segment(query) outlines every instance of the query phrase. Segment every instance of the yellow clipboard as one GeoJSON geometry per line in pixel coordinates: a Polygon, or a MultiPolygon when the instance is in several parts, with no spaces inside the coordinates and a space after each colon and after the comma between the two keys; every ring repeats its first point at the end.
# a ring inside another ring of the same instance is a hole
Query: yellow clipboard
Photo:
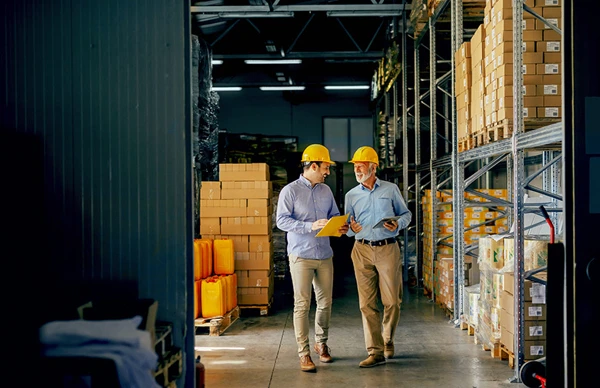
{"type": "Polygon", "coordinates": [[[337,230],[346,223],[348,219],[350,214],[349,214],[339,216],[335,216],[328,220],[327,224],[316,234],[316,237],[325,237],[329,236],[334,237],[339,237],[342,235],[337,230]]]}

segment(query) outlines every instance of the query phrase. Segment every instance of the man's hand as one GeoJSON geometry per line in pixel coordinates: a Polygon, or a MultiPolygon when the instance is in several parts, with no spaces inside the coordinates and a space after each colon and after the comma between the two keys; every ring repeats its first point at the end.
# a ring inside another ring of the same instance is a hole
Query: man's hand
{"type": "Polygon", "coordinates": [[[353,216],[351,216],[350,229],[355,233],[359,233],[362,229],[362,227],[360,223],[356,222],[353,216]]]}
{"type": "Polygon", "coordinates": [[[315,221],[312,225],[312,230],[316,230],[321,229],[327,224],[328,220],[326,219],[322,219],[315,221]]]}
{"type": "Polygon", "coordinates": [[[338,233],[345,234],[347,233],[349,229],[349,225],[347,223],[345,224],[338,229],[338,233]]]}
{"type": "Polygon", "coordinates": [[[394,231],[397,229],[398,225],[397,221],[388,221],[383,224],[383,225],[386,229],[393,232],[394,231]]]}

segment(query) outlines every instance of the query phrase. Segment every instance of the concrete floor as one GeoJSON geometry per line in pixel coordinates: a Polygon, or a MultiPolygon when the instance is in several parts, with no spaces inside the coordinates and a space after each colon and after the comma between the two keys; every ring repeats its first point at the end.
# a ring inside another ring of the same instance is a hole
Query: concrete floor
{"type": "MultiPolygon", "coordinates": [[[[241,317],[221,336],[196,335],[196,351],[201,357],[206,369],[206,386],[210,388],[229,387],[269,387],[273,388],[314,387],[448,387],[457,388],[524,387],[524,384],[509,383],[515,372],[508,367],[507,361],[492,358],[489,351],[482,350],[481,345],[474,344],[472,337],[449,322],[442,310],[423,295],[422,291],[405,291],[400,320],[395,339],[396,356],[384,365],[371,368],[359,368],[357,364],[367,356],[365,348],[354,277],[350,275],[345,275],[337,280],[329,337],[329,344],[335,362],[321,365],[313,352],[312,358],[317,366],[317,373],[300,372],[293,327],[292,312],[292,297],[289,285],[276,287],[275,303],[268,316],[259,316],[257,312],[245,309],[241,310],[241,317]]],[[[314,300],[311,312],[311,325],[314,320],[314,300]]],[[[314,335],[311,330],[311,349],[314,344],[314,335]]]]}

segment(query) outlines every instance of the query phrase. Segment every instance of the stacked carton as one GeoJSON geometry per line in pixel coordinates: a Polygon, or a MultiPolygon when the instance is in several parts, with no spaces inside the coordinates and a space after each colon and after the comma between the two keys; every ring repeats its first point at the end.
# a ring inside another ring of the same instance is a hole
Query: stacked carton
{"type": "MultiPolygon", "coordinates": [[[[524,282],[524,313],[522,327],[524,341],[523,352],[525,361],[536,359],[545,356],[546,340],[546,294],[544,285],[526,280],[524,282]]],[[[514,291],[514,277],[513,273],[507,272],[504,276],[504,287],[501,298],[501,344],[509,351],[514,353],[514,312],[515,308],[514,291]]]]}
{"type": "MultiPolygon", "coordinates": [[[[422,198],[423,226],[423,280],[425,288],[430,291],[434,291],[437,296],[441,295],[444,303],[448,308],[452,309],[454,301],[453,282],[448,282],[449,278],[443,274],[453,270],[451,266],[452,260],[447,263],[444,259],[453,257],[453,248],[439,244],[436,245],[435,256],[438,260],[434,261],[434,253],[431,248],[432,238],[435,229],[436,240],[440,239],[449,244],[453,244],[454,222],[454,213],[452,209],[452,197],[446,192],[437,192],[435,211],[433,209],[433,200],[430,190],[425,190],[425,194],[422,198]]],[[[492,234],[507,232],[506,218],[495,220],[499,215],[499,211],[483,206],[469,206],[465,208],[463,228],[475,227],[464,232],[464,241],[467,246],[478,242],[480,238],[492,234]]],[[[465,266],[465,285],[478,284],[480,275],[480,270],[477,262],[473,262],[470,256],[465,256],[464,260],[465,266]]],[[[502,199],[507,200],[507,189],[479,189],[480,192],[502,199]]],[[[469,193],[465,193],[465,200],[480,202],[483,198],[469,193]]]]}
{"type": "Polygon", "coordinates": [[[272,230],[272,206],[273,188],[269,173],[269,165],[262,163],[234,164],[224,163],[219,165],[219,182],[202,182],[200,214],[200,230],[203,236],[216,239],[225,238],[233,240],[235,255],[235,270],[237,277],[238,305],[266,305],[270,302],[274,288],[272,230]]]}
{"type": "Polygon", "coordinates": [[[472,74],[471,42],[464,42],[455,54],[455,64],[456,68],[455,87],[457,119],[458,140],[468,139],[471,132],[472,119],[471,104],[472,74]]]}
{"type": "MultiPolygon", "coordinates": [[[[559,66],[560,62],[560,36],[535,18],[529,12],[524,12],[522,21],[523,31],[522,53],[523,63],[523,114],[525,118],[561,118],[561,106],[560,89],[561,79],[559,66]]],[[[513,117],[513,35],[512,0],[498,0],[489,2],[485,10],[484,28],[486,32],[484,50],[485,125],[488,127],[513,117]]],[[[561,11],[556,0],[526,0],[525,4],[529,5],[537,13],[558,23],[561,11]]]]}
{"type": "Polygon", "coordinates": [[[479,238],[479,266],[481,271],[480,278],[480,285],[479,316],[477,328],[477,334],[478,340],[492,348],[500,342],[501,331],[500,326],[500,297],[504,288],[503,279],[503,274],[501,271],[504,267],[504,242],[502,238],[486,237],[479,238]]]}
{"type": "Polygon", "coordinates": [[[484,88],[483,84],[484,78],[484,52],[485,32],[482,24],[477,29],[472,38],[470,43],[471,49],[471,83],[470,96],[472,103],[470,111],[470,115],[471,125],[469,134],[480,132],[484,127],[485,116],[484,111],[484,88]]]}

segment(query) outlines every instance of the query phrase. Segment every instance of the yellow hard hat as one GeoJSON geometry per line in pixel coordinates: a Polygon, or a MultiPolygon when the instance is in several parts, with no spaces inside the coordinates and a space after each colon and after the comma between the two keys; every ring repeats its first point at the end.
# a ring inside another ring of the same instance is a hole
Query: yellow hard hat
{"type": "Polygon", "coordinates": [[[326,162],[335,165],[335,163],[331,160],[329,152],[327,148],[319,144],[312,144],[307,147],[303,152],[301,162],[326,162]]]}
{"type": "Polygon", "coordinates": [[[362,146],[356,150],[352,159],[349,163],[364,162],[369,162],[374,163],[378,166],[379,165],[378,154],[372,147],[366,146],[362,146]]]}

